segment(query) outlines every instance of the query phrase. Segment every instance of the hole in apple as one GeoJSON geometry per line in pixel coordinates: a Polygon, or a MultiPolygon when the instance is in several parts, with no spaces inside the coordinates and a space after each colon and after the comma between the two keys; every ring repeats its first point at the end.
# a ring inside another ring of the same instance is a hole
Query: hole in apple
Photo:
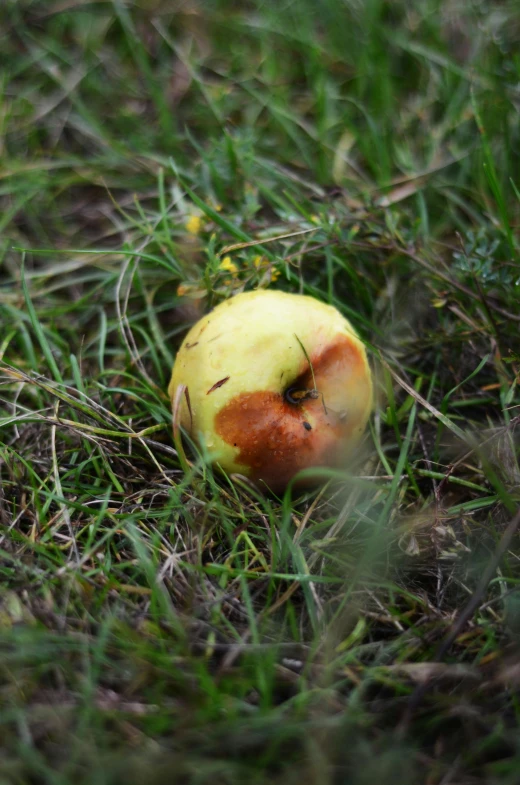
{"type": "Polygon", "coordinates": [[[300,405],[304,400],[311,399],[317,399],[320,395],[319,391],[315,389],[303,389],[292,386],[285,391],[284,397],[287,402],[293,405],[300,405]]]}
{"type": "Polygon", "coordinates": [[[306,400],[315,400],[321,397],[325,414],[328,415],[328,413],[323,394],[317,389],[300,388],[293,386],[286,389],[284,396],[284,400],[292,405],[299,405],[306,400]]]}

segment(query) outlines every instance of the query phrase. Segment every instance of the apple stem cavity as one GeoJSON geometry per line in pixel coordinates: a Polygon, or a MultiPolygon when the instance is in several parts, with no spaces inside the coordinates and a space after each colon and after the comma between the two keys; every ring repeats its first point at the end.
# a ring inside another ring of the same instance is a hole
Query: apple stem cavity
{"type": "Polygon", "coordinates": [[[325,415],[328,416],[328,411],[325,402],[323,393],[316,389],[300,389],[293,387],[289,387],[284,394],[285,400],[289,403],[295,405],[299,405],[305,400],[317,400],[321,395],[325,415]]]}

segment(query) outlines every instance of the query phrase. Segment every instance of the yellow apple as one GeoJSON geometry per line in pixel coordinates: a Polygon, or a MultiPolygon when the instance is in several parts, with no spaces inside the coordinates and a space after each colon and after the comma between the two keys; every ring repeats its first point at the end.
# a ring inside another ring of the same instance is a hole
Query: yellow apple
{"type": "Polygon", "coordinates": [[[341,467],[358,442],[365,428],[372,405],[372,381],[364,346],[351,325],[335,308],[312,297],[268,290],[258,290],[239,294],[222,303],[192,327],[177,354],[168,391],[174,401],[178,385],[185,385],[189,395],[183,395],[180,410],[180,424],[197,441],[204,444],[213,462],[229,473],[240,473],[250,478],[259,486],[279,493],[298,471],[312,467],[341,467]]]}

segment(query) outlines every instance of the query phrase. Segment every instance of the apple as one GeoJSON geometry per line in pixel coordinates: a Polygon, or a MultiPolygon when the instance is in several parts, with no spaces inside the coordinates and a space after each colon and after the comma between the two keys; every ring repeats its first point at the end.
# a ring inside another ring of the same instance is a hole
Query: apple
{"type": "Polygon", "coordinates": [[[335,308],[312,297],[271,290],[256,290],[239,294],[220,304],[191,328],[178,351],[168,391],[173,402],[179,385],[185,385],[187,393],[182,395],[180,406],[180,425],[198,442],[204,444],[212,462],[228,473],[239,473],[250,478],[257,486],[280,492],[300,470],[312,467],[342,467],[362,436],[372,407],[372,381],[365,348],[351,325],[335,308]]]}

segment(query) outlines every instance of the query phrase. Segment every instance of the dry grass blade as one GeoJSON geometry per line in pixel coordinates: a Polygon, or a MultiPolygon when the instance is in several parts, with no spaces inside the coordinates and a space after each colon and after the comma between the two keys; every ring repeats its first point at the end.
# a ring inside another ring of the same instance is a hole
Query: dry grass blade
{"type": "Polygon", "coordinates": [[[314,228],[300,230],[295,232],[285,233],[270,237],[252,241],[233,244],[231,245],[227,245],[219,251],[219,256],[241,249],[265,244],[276,241],[313,233],[319,230],[319,226],[314,228]]]}
{"type": "MultiPolygon", "coordinates": [[[[182,440],[182,435],[180,423],[180,410],[182,399],[185,395],[189,401],[188,392],[186,385],[179,385],[176,390],[175,395],[172,401],[172,422],[174,443],[177,451],[182,468],[185,474],[188,474],[190,470],[190,465],[186,456],[182,440]]],[[[191,413],[191,406],[190,408],[190,415],[191,413]]]]}
{"type": "Polygon", "coordinates": [[[380,358],[383,365],[389,372],[398,384],[415,400],[419,403],[432,414],[463,442],[467,443],[469,437],[446,416],[431,404],[410,385],[398,375],[384,359],[380,358]]]}

